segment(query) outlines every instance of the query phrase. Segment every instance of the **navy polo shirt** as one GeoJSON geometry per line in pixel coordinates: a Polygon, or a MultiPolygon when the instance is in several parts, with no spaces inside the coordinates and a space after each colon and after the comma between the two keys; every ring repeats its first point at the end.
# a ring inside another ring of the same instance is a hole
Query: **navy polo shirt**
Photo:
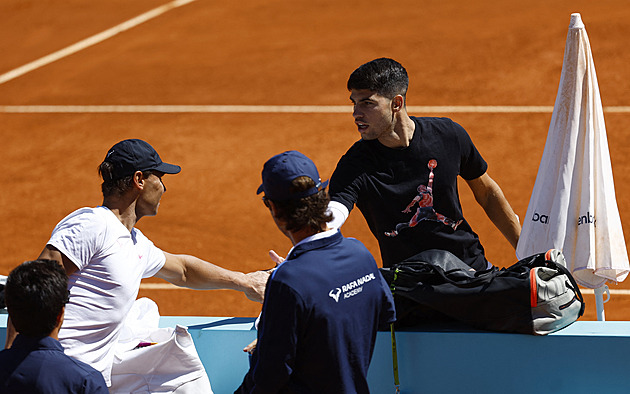
{"type": "Polygon", "coordinates": [[[90,366],[64,354],[61,344],[55,339],[47,336],[36,338],[22,335],[18,335],[10,349],[6,349],[0,352],[0,393],[18,393],[22,394],[35,393],[41,394],[78,393],[109,393],[102,374],[90,366]]]}
{"type": "Polygon", "coordinates": [[[359,240],[344,237],[337,231],[331,235],[296,245],[287,258],[275,271],[268,282],[259,328],[258,343],[254,356],[252,368],[244,383],[253,383],[253,388],[247,390],[242,386],[239,392],[265,393],[288,392],[311,393],[368,393],[367,374],[374,347],[377,330],[396,319],[391,292],[382,277],[372,256],[359,240]]]}

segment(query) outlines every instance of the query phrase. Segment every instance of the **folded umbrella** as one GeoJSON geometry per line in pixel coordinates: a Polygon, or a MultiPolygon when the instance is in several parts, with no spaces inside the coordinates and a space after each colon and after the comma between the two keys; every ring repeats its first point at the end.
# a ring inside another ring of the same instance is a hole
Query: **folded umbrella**
{"type": "Polygon", "coordinates": [[[574,13],[571,18],[565,49],[561,77],[553,113],[543,154],[516,251],[521,258],[555,248],[563,251],[569,268],[580,285],[590,288],[599,288],[609,281],[622,282],[630,271],[627,251],[616,199],[602,106],[589,40],[580,14],[574,13]]]}

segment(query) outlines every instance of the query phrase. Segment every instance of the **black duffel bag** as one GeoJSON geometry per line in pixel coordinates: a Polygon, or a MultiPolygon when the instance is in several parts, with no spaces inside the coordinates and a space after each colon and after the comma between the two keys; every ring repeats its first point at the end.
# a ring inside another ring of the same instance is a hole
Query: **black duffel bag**
{"type": "Polygon", "coordinates": [[[507,268],[494,268],[483,271],[475,271],[451,253],[443,250],[430,250],[422,252],[390,268],[381,268],[381,273],[389,284],[394,295],[398,320],[395,328],[431,326],[469,327],[495,331],[545,335],[565,327],[577,320],[584,313],[584,301],[577,284],[568,270],[562,254],[559,250],[552,249],[545,253],[537,254],[521,260],[507,268]]]}

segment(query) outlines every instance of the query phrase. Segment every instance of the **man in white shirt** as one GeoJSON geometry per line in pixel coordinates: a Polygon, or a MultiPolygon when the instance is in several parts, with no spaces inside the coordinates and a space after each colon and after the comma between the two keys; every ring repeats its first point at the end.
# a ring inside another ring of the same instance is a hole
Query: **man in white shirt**
{"type": "MultiPolygon", "coordinates": [[[[157,152],[147,142],[131,138],[115,144],[108,152],[98,171],[102,177],[103,205],[93,208],[81,208],[64,218],[55,228],[39,259],[53,259],[63,265],[69,277],[70,300],[66,307],[65,321],[59,334],[60,340],[67,354],[87,363],[102,372],[109,386],[115,345],[120,334],[124,319],[137,297],[141,279],[156,276],[179,286],[196,289],[229,289],[243,291],[250,300],[261,302],[269,272],[259,271],[246,274],[225,269],[193,256],[170,254],[159,249],[134,226],[143,216],[156,216],[161,197],[166,189],[162,181],[162,175],[180,173],[181,167],[163,162],[157,152]]],[[[8,348],[15,334],[9,326],[7,341],[8,348]]]]}

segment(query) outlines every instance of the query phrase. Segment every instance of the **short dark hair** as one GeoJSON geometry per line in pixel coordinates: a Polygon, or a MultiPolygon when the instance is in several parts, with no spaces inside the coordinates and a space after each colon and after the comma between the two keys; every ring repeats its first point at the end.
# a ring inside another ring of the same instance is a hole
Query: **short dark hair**
{"type": "Polygon", "coordinates": [[[370,90],[390,99],[394,98],[397,94],[406,97],[409,81],[407,72],[403,66],[395,60],[388,58],[378,58],[362,65],[353,71],[348,80],[347,85],[348,91],[354,90],[370,90]]]}
{"type": "MultiPolygon", "coordinates": [[[[299,199],[292,199],[284,201],[274,201],[277,211],[276,215],[277,219],[286,223],[286,229],[289,231],[297,231],[303,228],[307,227],[314,231],[319,232],[326,224],[332,220],[332,215],[328,210],[329,196],[324,188],[318,192],[310,196],[299,199]]],[[[291,187],[291,193],[298,193],[315,187],[315,183],[310,177],[302,176],[293,180],[291,187]]]]}
{"type": "MultiPolygon", "coordinates": [[[[113,175],[114,167],[112,163],[104,160],[98,167],[98,172],[104,181],[101,186],[103,197],[108,197],[113,195],[120,196],[132,188],[133,182],[133,174],[119,179],[112,179],[113,175]]],[[[144,179],[148,177],[153,173],[152,170],[142,171],[144,179]]]]}
{"type": "Polygon", "coordinates": [[[25,262],[12,270],[7,279],[5,287],[5,300],[10,318],[16,330],[21,334],[32,337],[48,336],[57,325],[57,319],[69,298],[67,274],[58,262],[53,260],[35,260],[25,262]]]}

